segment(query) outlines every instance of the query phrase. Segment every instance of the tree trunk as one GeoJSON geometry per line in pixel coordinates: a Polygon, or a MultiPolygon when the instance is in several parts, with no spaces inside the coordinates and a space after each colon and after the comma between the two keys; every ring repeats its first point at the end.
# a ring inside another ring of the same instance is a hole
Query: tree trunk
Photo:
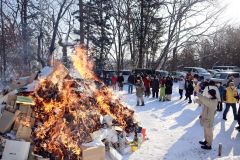
{"type": "Polygon", "coordinates": [[[21,7],[21,16],[22,32],[22,39],[23,55],[23,69],[25,72],[29,72],[30,70],[31,69],[27,66],[29,63],[29,55],[28,51],[29,53],[28,46],[28,31],[27,26],[28,28],[27,23],[27,14],[28,0],[22,0],[21,7]]]}
{"type": "Polygon", "coordinates": [[[40,34],[37,39],[38,39],[37,55],[38,62],[40,62],[43,68],[45,66],[45,62],[44,61],[41,57],[42,51],[42,36],[43,38],[42,28],[40,28],[40,34]]]}
{"type": "Polygon", "coordinates": [[[171,69],[173,71],[175,71],[177,67],[176,68],[177,64],[177,46],[175,46],[173,50],[173,55],[171,69]]]}
{"type": "Polygon", "coordinates": [[[140,41],[139,46],[139,57],[138,64],[138,68],[143,68],[144,58],[143,48],[144,42],[143,36],[144,32],[143,34],[144,28],[143,29],[144,25],[143,27],[144,15],[143,11],[144,5],[144,0],[141,0],[141,4],[140,8],[141,6],[141,10],[140,17],[141,15],[140,24],[140,30],[139,43],[140,41]]]}
{"type": "MultiPolygon", "coordinates": [[[[88,4],[88,10],[87,14],[88,18],[87,23],[87,39],[86,37],[87,43],[86,44],[87,56],[91,56],[89,54],[89,43],[90,39],[89,41],[90,37],[90,10],[91,12],[90,7],[88,4]]],[[[91,0],[89,2],[89,4],[91,4],[91,0]]]]}
{"type": "Polygon", "coordinates": [[[1,72],[1,76],[5,79],[6,67],[6,50],[5,46],[6,48],[5,44],[6,46],[5,35],[5,31],[4,27],[5,23],[4,25],[3,10],[3,0],[1,0],[0,8],[1,18],[1,25],[2,23],[1,28],[1,34],[2,32],[1,37],[2,42],[1,45],[1,50],[2,64],[1,68],[2,68],[1,72]]]}
{"type": "Polygon", "coordinates": [[[103,64],[104,58],[103,60],[104,52],[104,42],[103,41],[104,33],[103,18],[103,9],[102,11],[103,5],[101,1],[100,8],[100,14],[101,28],[101,39],[102,37],[100,52],[100,67],[101,71],[104,67],[103,65],[105,64],[103,64]]]}
{"type": "Polygon", "coordinates": [[[85,37],[84,32],[84,24],[83,11],[84,13],[83,8],[83,0],[79,0],[79,15],[80,29],[80,44],[83,48],[84,44],[84,35],[85,37]]]}

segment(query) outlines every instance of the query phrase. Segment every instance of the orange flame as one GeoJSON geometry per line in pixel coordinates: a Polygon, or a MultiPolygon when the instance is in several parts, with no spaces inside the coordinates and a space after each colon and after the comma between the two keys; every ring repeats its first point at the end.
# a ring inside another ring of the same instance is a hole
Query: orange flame
{"type": "Polygon", "coordinates": [[[79,47],[78,47],[76,48],[75,49],[75,55],[72,56],[72,60],[74,68],[79,72],[82,77],[82,78],[87,79],[94,79],[96,78],[92,70],[93,70],[93,64],[92,62],[88,60],[88,58],[86,54],[86,51],[79,47]]]}

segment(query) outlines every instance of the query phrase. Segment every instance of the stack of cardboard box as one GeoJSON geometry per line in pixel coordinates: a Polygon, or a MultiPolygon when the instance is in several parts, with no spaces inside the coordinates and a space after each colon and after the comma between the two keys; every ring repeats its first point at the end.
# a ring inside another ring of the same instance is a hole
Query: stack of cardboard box
{"type": "Polygon", "coordinates": [[[32,115],[32,108],[34,105],[34,103],[32,99],[28,97],[21,96],[17,96],[14,92],[10,92],[9,94],[5,95],[3,99],[2,100],[2,107],[1,111],[2,115],[0,118],[0,130],[1,138],[4,139],[4,143],[1,143],[1,146],[4,145],[4,149],[1,155],[3,160],[15,159],[20,160],[27,160],[31,141],[31,137],[32,129],[34,126],[35,120],[33,116],[32,115]]]}

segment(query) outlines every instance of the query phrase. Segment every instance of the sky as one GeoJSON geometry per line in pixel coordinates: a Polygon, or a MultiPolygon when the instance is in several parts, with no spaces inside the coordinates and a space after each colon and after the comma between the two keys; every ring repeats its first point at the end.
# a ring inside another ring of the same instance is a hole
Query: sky
{"type": "Polygon", "coordinates": [[[227,7],[223,14],[223,20],[227,20],[228,21],[229,19],[229,23],[235,25],[239,25],[240,23],[240,0],[219,0],[220,7],[221,6],[227,5],[227,7]]]}

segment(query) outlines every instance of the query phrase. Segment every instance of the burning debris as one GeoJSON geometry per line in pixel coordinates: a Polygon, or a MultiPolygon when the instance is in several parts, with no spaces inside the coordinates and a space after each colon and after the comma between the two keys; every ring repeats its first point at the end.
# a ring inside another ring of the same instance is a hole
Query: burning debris
{"type": "Polygon", "coordinates": [[[73,78],[65,67],[61,64],[57,64],[52,73],[47,78],[40,80],[33,95],[35,106],[33,107],[35,120],[36,121],[35,126],[36,127],[32,136],[34,147],[34,152],[45,157],[49,157],[54,156],[56,159],[73,160],[81,159],[81,151],[80,147],[83,143],[87,143],[93,140],[91,134],[105,127],[101,121],[102,117],[107,115],[113,118],[112,125],[117,126],[127,133],[135,132],[134,116],[134,112],[123,105],[103,83],[97,79],[92,70],[92,65],[88,60],[83,50],[77,48],[76,53],[73,57],[73,64],[76,70],[78,71],[82,78],[80,79],[73,78]]]}
{"type": "Polygon", "coordinates": [[[0,107],[2,116],[0,116],[0,159],[13,159],[26,160],[26,157],[34,157],[33,159],[43,158],[49,160],[103,160],[122,159],[120,154],[128,154],[135,150],[146,138],[146,130],[139,127],[134,116],[134,111],[128,108],[116,97],[108,87],[95,76],[92,70],[93,65],[87,58],[83,50],[76,48],[76,53],[72,58],[74,67],[78,72],[78,74],[69,71],[62,63],[55,63],[54,67],[45,67],[38,73],[23,79],[19,79],[12,85],[8,91],[13,91],[8,93],[6,91],[0,99],[1,101],[0,107]],[[13,151],[11,146],[19,147],[13,151]],[[4,149],[3,153],[1,150],[2,146],[4,149]]]}

